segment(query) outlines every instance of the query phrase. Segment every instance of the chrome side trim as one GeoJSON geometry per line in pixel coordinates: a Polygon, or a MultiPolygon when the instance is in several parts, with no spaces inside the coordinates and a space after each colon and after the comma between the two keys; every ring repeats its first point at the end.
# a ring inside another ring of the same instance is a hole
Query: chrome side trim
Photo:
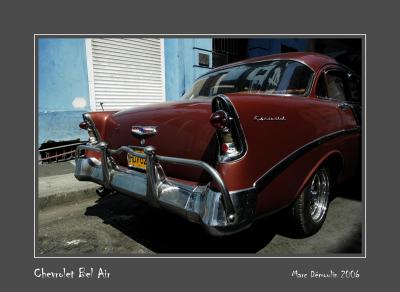
{"type": "Polygon", "coordinates": [[[356,128],[340,130],[323,136],[312,141],[295,150],[276,164],[259,178],[252,184],[257,194],[260,191],[274,179],[278,175],[281,173],[290,165],[296,160],[302,156],[316,147],[326,142],[335,138],[343,135],[347,135],[361,131],[360,127],[356,127],[356,128]]]}

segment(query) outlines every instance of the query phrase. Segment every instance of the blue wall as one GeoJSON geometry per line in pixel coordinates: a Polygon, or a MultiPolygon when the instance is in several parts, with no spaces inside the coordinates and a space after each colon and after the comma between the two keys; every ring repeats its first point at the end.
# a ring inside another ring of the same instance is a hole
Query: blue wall
{"type": "MultiPolygon", "coordinates": [[[[87,140],[87,133],[78,128],[82,113],[90,110],[90,104],[87,74],[87,65],[85,43],[85,39],[71,39],[41,38],[38,45],[38,74],[39,144],[47,140],[66,140],[78,138],[87,140]]],[[[209,54],[210,66],[212,68],[212,53],[212,39],[201,38],[197,39],[177,39],[167,38],[164,43],[165,55],[165,73],[166,101],[179,99],[197,77],[210,70],[194,66],[199,64],[198,53],[209,54]],[[207,51],[194,49],[196,47],[207,51]]]]}
{"type": "Polygon", "coordinates": [[[199,53],[208,54],[210,62],[210,67],[212,67],[212,43],[212,39],[204,38],[189,39],[187,38],[166,38],[164,42],[165,60],[165,75],[166,97],[167,101],[179,99],[185,91],[189,89],[195,79],[210,70],[206,68],[196,67],[199,63],[198,57],[199,53]]]}
{"type": "MultiPolygon", "coordinates": [[[[81,130],[77,126],[81,120],[81,113],[90,110],[85,41],[84,39],[72,39],[40,38],[38,45],[38,68],[39,130],[39,144],[49,139],[54,140],[63,140],[79,138],[86,140],[87,136],[86,132],[81,130]]],[[[197,67],[199,63],[198,57],[199,53],[208,54],[210,62],[209,66],[212,67],[212,38],[166,38],[164,43],[166,101],[179,99],[190,87],[195,79],[210,70],[206,68],[197,67]]],[[[248,40],[248,57],[253,57],[281,52],[281,45],[285,45],[301,51],[308,50],[308,41],[304,39],[260,39],[254,38],[248,40]]]]}
{"type": "Polygon", "coordinates": [[[268,39],[256,38],[252,38],[248,40],[248,57],[255,57],[272,54],[281,53],[281,46],[284,45],[291,47],[301,52],[307,51],[309,48],[309,40],[305,39],[268,39]]]}
{"type": "Polygon", "coordinates": [[[49,38],[47,39],[39,39],[39,62],[38,66],[39,74],[39,111],[59,111],[76,110],[77,108],[73,106],[73,99],[82,97],[86,102],[86,105],[79,110],[89,109],[89,98],[87,72],[85,43],[85,39],[59,39],[49,38]]]}
{"type": "MultiPolygon", "coordinates": [[[[86,132],[81,130],[77,126],[81,120],[82,113],[90,110],[85,43],[85,39],[69,39],[44,38],[39,39],[38,54],[39,131],[39,144],[47,140],[65,140],[79,138],[83,140],[87,139],[86,132]]],[[[198,53],[209,54],[210,66],[212,68],[212,53],[212,39],[175,39],[167,38],[164,43],[165,55],[165,73],[166,101],[179,99],[197,77],[209,71],[209,69],[197,67],[198,63],[198,53]],[[196,47],[207,51],[194,49],[196,47]]]]}
{"type": "Polygon", "coordinates": [[[89,110],[89,95],[87,73],[85,39],[71,39],[41,38],[38,42],[38,97],[39,119],[39,144],[47,140],[63,140],[79,138],[83,139],[87,139],[87,134],[78,127],[82,113],[89,110]]]}

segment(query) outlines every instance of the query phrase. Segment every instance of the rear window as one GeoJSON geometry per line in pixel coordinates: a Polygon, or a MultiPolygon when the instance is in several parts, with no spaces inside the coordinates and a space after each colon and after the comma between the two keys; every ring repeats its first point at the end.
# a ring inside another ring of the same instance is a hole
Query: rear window
{"type": "Polygon", "coordinates": [[[308,94],[311,86],[314,73],[309,67],[299,62],[291,60],[276,60],[270,61],[246,64],[212,72],[203,76],[196,80],[191,89],[184,94],[183,99],[190,99],[199,97],[204,98],[211,97],[220,94],[244,92],[242,93],[281,95],[293,95],[304,96],[308,94]]]}

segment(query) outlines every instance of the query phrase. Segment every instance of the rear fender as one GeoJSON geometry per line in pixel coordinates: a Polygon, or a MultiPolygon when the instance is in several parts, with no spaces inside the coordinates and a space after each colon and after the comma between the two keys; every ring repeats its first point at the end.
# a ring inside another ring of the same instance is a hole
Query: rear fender
{"type": "MultiPolygon", "coordinates": [[[[92,131],[96,139],[96,142],[92,143],[93,145],[106,140],[105,131],[106,133],[106,124],[110,117],[116,111],[104,111],[102,112],[88,112],[83,114],[83,119],[88,125],[88,132],[92,131]]],[[[93,157],[99,160],[101,159],[101,153],[95,151],[85,150],[85,155],[88,157],[93,157]]]]}
{"type": "Polygon", "coordinates": [[[301,193],[312,176],[321,166],[326,165],[330,165],[331,167],[330,171],[332,172],[331,174],[335,184],[337,178],[342,170],[343,169],[344,161],[342,154],[337,150],[333,150],[331,151],[330,151],[320,158],[307,174],[304,179],[297,191],[295,197],[297,198],[301,193]]]}
{"type": "Polygon", "coordinates": [[[112,114],[116,112],[117,111],[104,111],[100,112],[89,112],[84,114],[84,119],[90,119],[97,132],[96,134],[100,136],[95,138],[97,138],[99,142],[101,141],[105,141],[106,139],[106,129],[107,123],[111,120],[112,114]]]}

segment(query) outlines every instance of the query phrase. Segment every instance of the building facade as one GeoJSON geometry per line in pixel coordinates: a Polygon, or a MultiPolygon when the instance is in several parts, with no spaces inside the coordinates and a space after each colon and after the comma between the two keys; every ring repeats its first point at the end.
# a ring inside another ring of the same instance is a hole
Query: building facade
{"type": "Polygon", "coordinates": [[[284,52],[299,51],[341,52],[349,46],[337,40],[286,39],[274,38],[269,39],[261,38],[243,39],[179,38],[38,38],[37,43],[38,57],[37,61],[38,117],[39,130],[38,137],[38,145],[48,140],[61,141],[76,139],[87,140],[86,132],[79,129],[78,125],[84,111],[118,110],[154,103],[176,100],[180,98],[196,78],[217,66],[247,58],[284,52]]]}
{"type": "Polygon", "coordinates": [[[38,144],[51,140],[55,141],[75,139],[79,138],[83,140],[87,139],[86,133],[78,128],[82,113],[87,111],[110,110],[120,110],[126,108],[179,99],[196,78],[212,68],[212,39],[190,39],[186,38],[172,39],[141,38],[123,39],[109,39],[101,38],[89,39],[79,38],[75,39],[39,38],[38,43],[38,115],[39,131],[38,144]],[[208,66],[199,66],[199,52],[202,57],[207,56],[209,61],[208,66]]]}

